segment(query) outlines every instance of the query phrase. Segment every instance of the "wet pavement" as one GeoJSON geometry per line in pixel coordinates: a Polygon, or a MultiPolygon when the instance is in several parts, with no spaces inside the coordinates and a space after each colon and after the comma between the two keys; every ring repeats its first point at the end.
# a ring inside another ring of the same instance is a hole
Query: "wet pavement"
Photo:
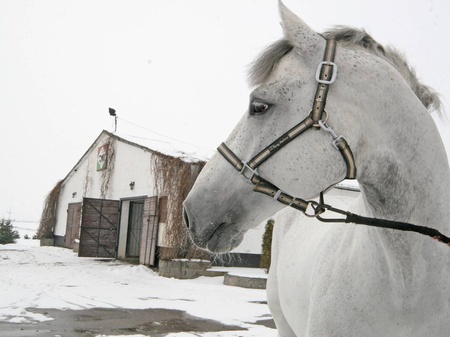
{"type": "MultiPolygon", "coordinates": [[[[192,316],[183,311],[166,309],[109,309],[101,308],[82,310],[34,309],[27,309],[35,313],[39,313],[54,319],[49,321],[23,324],[0,322],[0,337],[60,337],[94,337],[98,335],[128,335],[139,334],[154,337],[162,337],[170,333],[183,332],[190,332],[194,333],[228,331],[246,331],[244,327],[225,325],[217,321],[204,319],[192,316]]],[[[268,317],[267,320],[261,320],[255,323],[250,323],[268,327],[275,328],[272,318],[268,317]]]]}

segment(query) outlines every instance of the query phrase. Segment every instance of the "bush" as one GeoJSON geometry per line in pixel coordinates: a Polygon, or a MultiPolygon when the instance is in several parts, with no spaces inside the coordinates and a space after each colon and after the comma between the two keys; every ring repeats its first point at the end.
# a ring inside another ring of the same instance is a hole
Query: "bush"
{"type": "Polygon", "coordinates": [[[13,229],[12,222],[10,219],[6,219],[2,218],[1,220],[0,218],[0,244],[4,244],[15,243],[17,239],[21,238],[18,232],[18,231],[13,229]]]}
{"type": "Polygon", "coordinates": [[[40,221],[39,228],[37,234],[38,239],[45,238],[53,238],[53,231],[56,224],[57,219],[57,215],[58,203],[60,194],[62,187],[63,180],[60,180],[50,192],[47,196],[44,202],[44,206],[40,221]]]}
{"type": "Polygon", "coordinates": [[[272,236],[274,224],[274,220],[271,219],[266,222],[265,231],[263,236],[262,249],[262,253],[260,265],[260,268],[264,268],[268,272],[270,268],[271,260],[271,254],[272,236]]]}

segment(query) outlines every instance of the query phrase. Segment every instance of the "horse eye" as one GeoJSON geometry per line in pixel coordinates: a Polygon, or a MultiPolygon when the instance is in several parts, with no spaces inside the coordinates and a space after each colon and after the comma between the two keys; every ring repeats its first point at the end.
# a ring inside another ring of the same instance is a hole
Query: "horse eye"
{"type": "Polygon", "coordinates": [[[257,101],[255,101],[251,103],[250,110],[250,115],[261,115],[268,111],[270,107],[270,105],[266,103],[257,101]]]}

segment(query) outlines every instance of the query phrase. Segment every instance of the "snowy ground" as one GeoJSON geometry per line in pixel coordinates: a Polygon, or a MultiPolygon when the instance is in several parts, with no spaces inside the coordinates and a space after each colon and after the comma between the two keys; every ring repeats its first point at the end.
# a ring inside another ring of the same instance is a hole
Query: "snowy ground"
{"type": "MultiPolygon", "coordinates": [[[[273,337],[277,335],[275,330],[254,323],[262,319],[266,319],[271,316],[266,303],[266,290],[248,289],[222,285],[223,277],[203,277],[193,280],[180,280],[163,278],[143,265],[132,265],[118,261],[104,262],[91,258],[79,258],[71,250],[54,247],[39,247],[38,241],[20,239],[17,244],[0,245],[0,322],[21,323],[32,324],[52,319],[44,315],[31,312],[29,308],[73,309],[80,310],[94,308],[124,308],[133,309],[162,308],[186,311],[190,315],[219,321],[226,325],[235,325],[248,329],[247,331],[194,334],[188,333],[170,333],[170,337],[211,336],[246,336],[273,337]]],[[[126,335],[137,337],[143,335],[126,335]]]]}

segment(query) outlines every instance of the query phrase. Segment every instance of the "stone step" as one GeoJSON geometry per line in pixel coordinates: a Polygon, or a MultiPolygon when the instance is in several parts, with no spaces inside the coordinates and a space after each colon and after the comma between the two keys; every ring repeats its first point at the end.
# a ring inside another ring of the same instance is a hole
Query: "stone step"
{"type": "Polygon", "coordinates": [[[202,276],[211,277],[215,277],[224,276],[229,272],[227,271],[221,270],[207,269],[204,275],[202,276]]]}
{"type": "Polygon", "coordinates": [[[205,271],[211,267],[211,262],[206,260],[200,260],[178,259],[171,260],[159,260],[159,268],[158,275],[169,278],[186,279],[193,279],[204,275],[205,271]]]}
{"type": "Polygon", "coordinates": [[[224,280],[223,284],[227,285],[253,289],[266,289],[267,278],[265,277],[255,277],[235,275],[229,274],[224,275],[224,280]]]}

